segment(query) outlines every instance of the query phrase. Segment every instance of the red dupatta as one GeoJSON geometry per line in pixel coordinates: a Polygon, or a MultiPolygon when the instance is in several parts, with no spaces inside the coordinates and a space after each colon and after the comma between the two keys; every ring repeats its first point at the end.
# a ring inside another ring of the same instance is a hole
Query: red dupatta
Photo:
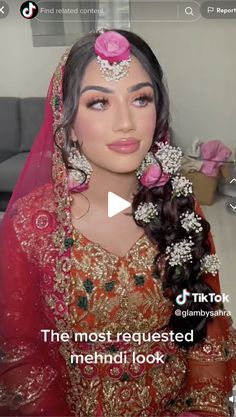
{"type": "MultiPolygon", "coordinates": [[[[70,247],[65,246],[65,240],[70,234],[69,203],[66,172],[59,149],[54,143],[54,134],[62,119],[62,84],[63,68],[69,52],[66,50],[50,82],[46,101],[44,122],[32,148],[14,191],[0,228],[0,304],[1,308],[0,335],[1,368],[0,375],[0,415],[57,416],[72,415],[65,398],[67,391],[67,376],[57,343],[44,343],[41,329],[61,329],[61,317],[65,315],[68,301],[59,284],[52,297],[53,279],[61,274],[61,269],[70,258],[70,247]],[[51,243],[51,250],[48,259],[42,259],[45,247],[51,243]],[[44,295],[47,291],[47,301],[44,295]]],[[[62,143],[62,134],[60,130],[56,136],[58,143],[62,143]]]]}

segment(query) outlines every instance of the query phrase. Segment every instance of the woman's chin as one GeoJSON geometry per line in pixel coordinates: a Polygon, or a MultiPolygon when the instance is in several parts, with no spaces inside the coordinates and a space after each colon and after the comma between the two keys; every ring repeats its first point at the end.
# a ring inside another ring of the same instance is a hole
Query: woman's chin
{"type": "Polygon", "coordinates": [[[124,174],[128,174],[135,173],[135,172],[139,165],[135,164],[123,164],[122,166],[120,165],[115,164],[111,167],[109,167],[108,171],[112,172],[110,173],[124,174]]]}

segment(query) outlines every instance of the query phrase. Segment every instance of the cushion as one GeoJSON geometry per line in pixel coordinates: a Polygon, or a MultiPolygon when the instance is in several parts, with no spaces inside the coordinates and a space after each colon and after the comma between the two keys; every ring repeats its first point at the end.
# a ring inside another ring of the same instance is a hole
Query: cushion
{"type": "Polygon", "coordinates": [[[20,140],[20,136],[19,131],[20,133],[19,110],[19,99],[14,97],[0,97],[0,121],[1,119],[0,128],[0,155],[4,151],[8,151],[16,154],[19,150],[20,140]]]}
{"type": "Polygon", "coordinates": [[[0,192],[11,192],[16,184],[17,180],[22,169],[25,163],[28,153],[24,152],[13,156],[10,158],[0,163],[0,192]]]}
{"type": "Polygon", "coordinates": [[[44,114],[45,98],[33,97],[35,98],[24,98],[20,99],[20,117],[21,123],[20,142],[20,151],[23,152],[30,151],[35,138],[39,131],[43,121],[44,114]]]}
{"type": "Polygon", "coordinates": [[[11,157],[16,154],[16,152],[10,151],[6,151],[8,150],[4,151],[0,150],[0,162],[1,162],[11,157]]]}

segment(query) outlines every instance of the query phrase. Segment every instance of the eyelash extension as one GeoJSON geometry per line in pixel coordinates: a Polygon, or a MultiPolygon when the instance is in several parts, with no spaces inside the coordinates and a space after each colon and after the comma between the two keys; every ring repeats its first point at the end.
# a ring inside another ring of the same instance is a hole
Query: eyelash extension
{"type": "MultiPolygon", "coordinates": [[[[89,108],[98,103],[102,103],[104,105],[108,104],[108,99],[102,98],[100,99],[94,99],[90,101],[87,103],[87,107],[89,108]]],[[[151,94],[141,94],[141,95],[135,98],[134,101],[142,99],[147,99],[145,100],[149,103],[153,101],[153,98],[151,94]]]]}
{"type": "Polygon", "coordinates": [[[102,98],[100,99],[98,99],[92,100],[87,103],[87,107],[91,107],[95,104],[100,103],[100,102],[104,105],[108,103],[108,99],[102,98]]]}
{"type": "Polygon", "coordinates": [[[151,94],[147,94],[146,93],[142,94],[140,96],[136,97],[134,101],[136,100],[145,99],[146,99],[147,102],[152,102],[153,100],[153,96],[151,94]]]}

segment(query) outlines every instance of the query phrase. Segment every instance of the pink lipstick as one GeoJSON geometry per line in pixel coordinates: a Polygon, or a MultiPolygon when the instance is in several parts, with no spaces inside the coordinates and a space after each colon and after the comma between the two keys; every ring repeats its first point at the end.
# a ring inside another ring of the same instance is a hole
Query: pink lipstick
{"type": "Polygon", "coordinates": [[[140,146],[140,142],[136,139],[131,137],[129,138],[120,139],[116,141],[115,141],[110,144],[107,145],[109,149],[110,149],[118,153],[128,154],[131,153],[135,152],[139,147],[140,146]]]}

